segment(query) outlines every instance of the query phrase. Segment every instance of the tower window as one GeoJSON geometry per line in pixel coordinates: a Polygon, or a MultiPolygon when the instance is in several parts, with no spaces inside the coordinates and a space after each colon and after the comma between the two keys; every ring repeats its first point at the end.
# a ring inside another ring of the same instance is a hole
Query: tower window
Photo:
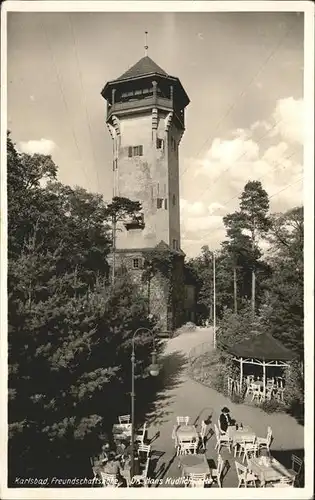
{"type": "Polygon", "coordinates": [[[171,149],[174,151],[176,151],[176,141],[171,135],[171,149]]]}
{"type": "Polygon", "coordinates": [[[133,269],[139,269],[140,267],[140,260],[139,258],[135,258],[134,260],[133,258],[132,265],[133,269]]]}
{"type": "Polygon", "coordinates": [[[157,208],[160,209],[162,208],[163,204],[163,199],[161,198],[157,198],[157,208]]]}
{"type": "Polygon", "coordinates": [[[175,239],[174,238],[172,242],[173,244],[173,250],[178,250],[178,241],[175,239]]]}
{"type": "Polygon", "coordinates": [[[129,146],[128,149],[128,157],[139,156],[143,156],[143,146],[141,145],[137,145],[139,146],[129,146]]]}
{"type": "Polygon", "coordinates": [[[176,198],[175,194],[173,194],[172,201],[173,206],[177,205],[176,204],[176,198]]]}
{"type": "Polygon", "coordinates": [[[164,199],[164,207],[166,211],[168,206],[167,203],[167,199],[164,199]]]}
{"type": "Polygon", "coordinates": [[[156,143],[156,148],[159,149],[163,149],[164,143],[163,139],[157,138],[156,143]]]}

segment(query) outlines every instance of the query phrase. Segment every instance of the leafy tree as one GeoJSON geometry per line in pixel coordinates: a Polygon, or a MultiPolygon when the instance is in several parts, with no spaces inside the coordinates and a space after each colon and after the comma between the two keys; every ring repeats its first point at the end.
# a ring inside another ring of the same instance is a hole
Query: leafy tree
{"type": "Polygon", "coordinates": [[[198,256],[188,261],[187,265],[192,272],[196,279],[197,289],[197,315],[202,320],[210,319],[211,322],[213,318],[213,277],[212,254],[207,245],[204,245],[201,249],[201,254],[198,256]]]}
{"type": "MultiPolygon", "coordinates": [[[[84,458],[88,465],[88,457],[97,450],[101,433],[110,430],[120,411],[127,412],[129,407],[131,337],[138,327],[153,327],[152,321],[148,319],[144,300],[127,276],[112,287],[106,286],[107,258],[110,247],[107,208],[100,197],[78,188],[43,182],[41,175],[55,179],[57,170],[51,160],[39,155],[30,156],[20,155],[8,137],[9,264],[8,269],[8,343],[9,365],[8,387],[9,401],[9,466],[11,485],[16,476],[47,476],[78,475],[84,458]]],[[[140,382],[146,375],[144,368],[150,361],[152,339],[144,335],[137,340],[137,371],[140,382]]]]}
{"type": "Polygon", "coordinates": [[[303,207],[297,207],[283,214],[275,214],[272,219],[272,224],[269,235],[270,248],[268,254],[268,262],[272,270],[272,276],[265,281],[266,292],[265,305],[262,311],[263,318],[271,333],[293,351],[302,359],[304,354],[304,306],[303,245],[304,241],[303,234],[303,207]]]}
{"type": "Polygon", "coordinates": [[[144,221],[141,213],[140,212],[142,207],[140,202],[131,200],[127,198],[123,197],[114,197],[111,203],[107,205],[107,216],[111,219],[112,225],[112,283],[115,279],[116,251],[116,233],[119,229],[119,223],[133,222],[137,226],[143,225],[144,221]]]}
{"type": "Polygon", "coordinates": [[[251,307],[248,302],[242,307],[242,314],[237,314],[231,309],[226,308],[219,324],[217,336],[218,336],[218,346],[231,346],[251,335],[255,335],[264,331],[265,325],[259,316],[253,316],[252,313],[251,307]]]}

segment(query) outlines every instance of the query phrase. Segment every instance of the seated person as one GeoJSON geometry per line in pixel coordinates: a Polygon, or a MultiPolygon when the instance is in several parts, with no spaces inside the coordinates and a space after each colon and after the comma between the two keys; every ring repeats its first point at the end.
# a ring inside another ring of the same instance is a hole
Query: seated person
{"type": "Polygon", "coordinates": [[[110,449],[110,446],[108,442],[107,442],[102,445],[101,452],[99,456],[99,460],[100,462],[104,462],[108,461],[110,449]]]}
{"type": "Polygon", "coordinates": [[[226,433],[227,430],[229,426],[235,425],[235,420],[233,420],[230,416],[230,410],[226,407],[224,407],[221,411],[221,413],[219,419],[219,426],[222,433],[226,433]]]}
{"type": "Polygon", "coordinates": [[[103,472],[107,474],[113,475],[117,481],[117,485],[121,485],[124,483],[124,479],[122,476],[122,470],[120,462],[117,460],[115,452],[111,451],[108,456],[108,460],[105,464],[104,462],[102,468],[102,472],[103,472]]]}

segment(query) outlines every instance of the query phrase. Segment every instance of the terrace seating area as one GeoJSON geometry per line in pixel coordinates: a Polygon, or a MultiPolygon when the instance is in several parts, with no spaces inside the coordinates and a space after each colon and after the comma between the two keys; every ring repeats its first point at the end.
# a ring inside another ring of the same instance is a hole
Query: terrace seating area
{"type": "MultiPolygon", "coordinates": [[[[253,428],[234,421],[224,432],[220,426],[220,418],[213,426],[205,420],[201,420],[199,426],[188,416],[179,416],[175,420],[170,437],[173,443],[174,457],[178,474],[179,486],[186,487],[224,487],[227,465],[234,468],[237,481],[236,487],[253,487],[257,488],[272,487],[293,487],[299,485],[303,462],[298,456],[292,455],[292,467],[288,469],[275,458],[270,450],[273,437],[272,427],[268,426],[265,436],[258,436],[253,428]],[[212,439],[211,447],[214,451],[209,458],[208,446],[212,439]]],[[[150,470],[151,461],[154,451],[147,438],[148,424],[144,423],[137,431],[134,455],[134,476],[131,475],[131,431],[130,416],[126,415],[119,417],[118,422],[113,427],[113,443],[104,445],[101,454],[97,457],[91,458],[91,464],[94,476],[100,480],[103,487],[147,487],[159,485],[163,486],[163,481],[167,481],[167,475],[161,483],[154,469],[150,470]]]]}

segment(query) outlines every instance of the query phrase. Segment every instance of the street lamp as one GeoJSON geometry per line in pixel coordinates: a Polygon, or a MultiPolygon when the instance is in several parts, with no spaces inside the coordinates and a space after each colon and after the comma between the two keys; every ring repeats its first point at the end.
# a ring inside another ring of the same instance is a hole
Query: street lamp
{"type": "Polygon", "coordinates": [[[132,339],[132,353],[131,357],[132,371],[132,377],[131,400],[131,479],[134,475],[134,458],[135,436],[135,339],[137,335],[141,332],[150,334],[152,338],[153,342],[153,347],[151,363],[149,367],[149,372],[151,376],[158,376],[160,369],[157,363],[157,354],[155,346],[155,338],[154,334],[150,329],[144,328],[138,328],[134,333],[132,339]]]}

